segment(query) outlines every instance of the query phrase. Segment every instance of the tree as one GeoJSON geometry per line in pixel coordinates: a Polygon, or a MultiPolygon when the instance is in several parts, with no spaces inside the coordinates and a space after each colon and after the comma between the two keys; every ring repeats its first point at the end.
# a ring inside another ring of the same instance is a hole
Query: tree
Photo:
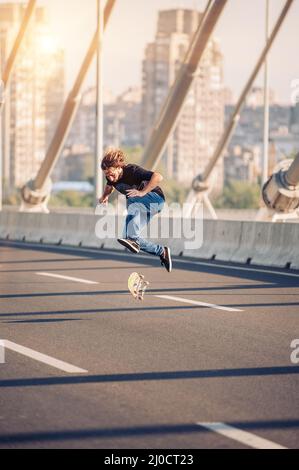
{"type": "Polygon", "coordinates": [[[222,195],[217,198],[214,202],[215,208],[221,208],[244,209],[258,209],[261,196],[261,190],[259,184],[254,184],[246,181],[230,180],[224,188],[222,195]]]}
{"type": "Polygon", "coordinates": [[[82,193],[75,191],[62,191],[58,193],[51,195],[49,206],[52,207],[93,207],[93,193],[82,193]]]}

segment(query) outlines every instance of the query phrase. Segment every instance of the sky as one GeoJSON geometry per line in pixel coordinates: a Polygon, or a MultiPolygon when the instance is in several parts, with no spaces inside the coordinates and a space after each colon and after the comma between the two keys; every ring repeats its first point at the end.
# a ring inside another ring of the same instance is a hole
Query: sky
{"type": "MultiPolygon", "coordinates": [[[[204,9],[207,0],[117,0],[104,36],[103,62],[104,70],[104,87],[117,95],[130,86],[141,85],[141,70],[145,46],[154,39],[156,30],[158,11],[176,7],[204,9]]],[[[214,31],[214,35],[218,38],[224,58],[224,84],[231,88],[237,99],[248,78],[257,60],[265,41],[265,8],[266,0],[229,0],[214,31]]],[[[66,77],[67,89],[71,88],[96,27],[96,0],[41,0],[37,3],[48,7],[51,29],[66,52],[66,77]]],[[[269,74],[270,86],[276,91],[279,102],[290,103],[292,92],[292,82],[299,79],[298,45],[299,41],[299,0],[295,0],[269,54],[269,74]]],[[[272,27],[286,0],[270,0],[270,28],[272,27]]],[[[93,66],[85,82],[84,88],[95,84],[95,68],[93,66]]],[[[256,84],[263,84],[263,75],[259,74],[256,84]]]]}

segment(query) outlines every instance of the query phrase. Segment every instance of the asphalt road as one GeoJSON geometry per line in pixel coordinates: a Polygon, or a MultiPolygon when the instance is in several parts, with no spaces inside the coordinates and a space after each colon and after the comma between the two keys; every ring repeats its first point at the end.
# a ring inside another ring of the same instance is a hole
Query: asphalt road
{"type": "Polygon", "coordinates": [[[299,448],[299,364],[291,362],[291,342],[299,336],[299,271],[283,270],[177,259],[172,274],[167,273],[155,258],[124,253],[38,246],[0,241],[0,339],[5,340],[0,368],[0,448],[100,448],[111,449],[144,448],[198,449],[203,448],[255,448],[274,447],[299,448]],[[143,302],[136,301],[127,291],[127,278],[132,271],[144,273],[151,286],[143,302]]]}

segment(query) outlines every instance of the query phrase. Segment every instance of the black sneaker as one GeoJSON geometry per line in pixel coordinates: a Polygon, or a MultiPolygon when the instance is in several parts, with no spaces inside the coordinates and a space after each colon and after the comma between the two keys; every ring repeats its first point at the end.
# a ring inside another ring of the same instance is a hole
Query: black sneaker
{"type": "Polygon", "coordinates": [[[166,247],[165,246],[163,255],[160,255],[161,263],[162,267],[163,265],[167,271],[170,272],[172,271],[172,263],[170,249],[169,247],[166,247]]]}
{"type": "Polygon", "coordinates": [[[117,241],[125,247],[129,249],[130,251],[134,253],[138,253],[140,252],[140,248],[139,244],[135,241],[131,239],[127,238],[129,239],[122,238],[124,239],[118,239],[117,241]]]}

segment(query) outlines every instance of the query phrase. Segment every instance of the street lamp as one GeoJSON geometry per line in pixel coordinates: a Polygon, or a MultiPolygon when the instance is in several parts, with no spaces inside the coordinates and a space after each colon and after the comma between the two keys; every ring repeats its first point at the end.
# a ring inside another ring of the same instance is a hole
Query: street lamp
{"type": "MultiPolygon", "coordinates": [[[[268,59],[266,55],[264,66],[264,126],[263,149],[262,176],[262,187],[268,179],[269,165],[269,90],[268,67],[268,59]]],[[[268,42],[269,36],[269,0],[266,0],[266,10],[265,29],[266,43],[268,42]]]]}
{"type": "Polygon", "coordinates": [[[103,149],[103,89],[102,56],[103,37],[104,27],[104,17],[103,0],[97,0],[97,29],[98,33],[97,56],[96,88],[96,134],[95,157],[94,180],[94,196],[96,205],[103,191],[103,177],[100,169],[100,165],[103,149]]]}

